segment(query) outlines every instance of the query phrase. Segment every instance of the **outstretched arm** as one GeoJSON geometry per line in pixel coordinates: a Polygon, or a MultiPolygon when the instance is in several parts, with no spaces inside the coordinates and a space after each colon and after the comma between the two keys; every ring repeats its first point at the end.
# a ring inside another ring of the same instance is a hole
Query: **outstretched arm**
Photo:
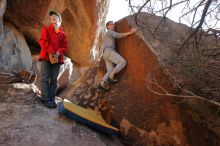
{"type": "Polygon", "coordinates": [[[128,32],[124,33],[119,33],[114,31],[110,31],[110,34],[115,38],[123,38],[132,34],[135,32],[136,32],[137,29],[133,28],[128,32]]]}

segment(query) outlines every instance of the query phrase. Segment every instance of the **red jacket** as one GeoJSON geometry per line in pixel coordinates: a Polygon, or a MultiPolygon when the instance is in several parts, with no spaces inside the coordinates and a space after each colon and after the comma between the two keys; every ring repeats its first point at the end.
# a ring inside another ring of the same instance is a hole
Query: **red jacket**
{"type": "Polygon", "coordinates": [[[64,54],[67,49],[67,42],[66,37],[63,31],[60,28],[60,32],[56,33],[55,30],[54,26],[52,24],[48,26],[46,26],[44,27],[41,32],[41,37],[39,41],[39,43],[41,47],[40,56],[40,60],[44,60],[49,61],[49,54],[53,54],[57,52],[59,52],[61,54],[58,59],[58,63],[64,63],[63,58],[64,54]]]}

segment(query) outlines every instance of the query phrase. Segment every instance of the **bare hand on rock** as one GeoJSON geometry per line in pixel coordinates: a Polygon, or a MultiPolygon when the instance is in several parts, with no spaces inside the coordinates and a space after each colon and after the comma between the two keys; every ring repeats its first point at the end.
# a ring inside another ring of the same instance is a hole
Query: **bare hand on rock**
{"type": "Polygon", "coordinates": [[[137,30],[136,28],[132,28],[130,31],[131,34],[135,33],[137,30]]]}

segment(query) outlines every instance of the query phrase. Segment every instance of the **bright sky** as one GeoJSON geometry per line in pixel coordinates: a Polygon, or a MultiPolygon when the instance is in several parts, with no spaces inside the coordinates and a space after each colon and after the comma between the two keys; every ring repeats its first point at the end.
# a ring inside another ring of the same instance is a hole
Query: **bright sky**
{"type": "MultiPolygon", "coordinates": [[[[128,1],[126,0],[110,0],[110,3],[108,13],[106,18],[106,22],[111,20],[112,21],[117,21],[125,17],[126,16],[130,15],[129,7],[128,6],[128,1]]],[[[179,15],[181,14],[182,6],[178,7],[176,7],[171,11],[172,13],[172,17],[168,12],[167,16],[171,19],[177,22],[179,22],[179,15]]],[[[194,4],[199,2],[199,0],[191,0],[190,3],[190,5],[194,5],[194,4]]],[[[190,24],[186,19],[182,19],[181,23],[184,23],[188,25],[190,24]]],[[[141,2],[142,4],[142,0],[133,0],[132,2],[138,3],[141,2]]],[[[200,19],[201,13],[201,8],[200,11],[196,17],[198,19],[200,19]]],[[[173,2],[177,2],[181,0],[176,0],[173,2]]],[[[194,15],[189,16],[191,17],[194,15]]],[[[220,13],[219,16],[220,18],[220,13]]]]}
{"type": "MultiPolygon", "coordinates": [[[[126,16],[130,15],[130,13],[128,5],[128,1],[124,0],[110,0],[110,3],[108,12],[106,20],[106,22],[109,21],[117,21],[125,17],[126,16]]],[[[175,14],[179,14],[181,9],[176,8],[171,11],[175,11],[175,14]]],[[[178,19],[177,15],[173,15],[172,18],[172,19],[176,19],[174,20],[178,21],[178,19]]],[[[142,5],[142,1],[140,0],[136,0],[136,3],[139,3],[139,1],[142,5]]],[[[194,5],[196,1],[197,1],[199,0],[194,0],[193,3],[194,5]]],[[[169,17],[169,13],[167,16],[169,17]]]]}
{"type": "MultiPolygon", "coordinates": [[[[124,0],[110,0],[110,3],[108,13],[106,18],[106,22],[109,21],[117,21],[125,17],[126,16],[130,15],[130,13],[128,5],[128,1],[124,0]]],[[[173,19],[177,19],[176,21],[178,21],[177,17],[178,18],[177,16],[172,16],[173,19]]],[[[142,3],[141,0],[136,0],[136,4],[137,3],[141,2],[142,5],[142,3]]],[[[177,11],[176,14],[180,13],[179,12],[179,9],[174,10],[172,11],[177,11]]],[[[196,1],[198,0],[193,0],[196,1]]]]}
{"type": "Polygon", "coordinates": [[[110,3],[108,13],[106,18],[106,22],[109,21],[117,21],[123,18],[124,17],[129,15],[128,1],[122,0],[110,0],[110,3]]]}

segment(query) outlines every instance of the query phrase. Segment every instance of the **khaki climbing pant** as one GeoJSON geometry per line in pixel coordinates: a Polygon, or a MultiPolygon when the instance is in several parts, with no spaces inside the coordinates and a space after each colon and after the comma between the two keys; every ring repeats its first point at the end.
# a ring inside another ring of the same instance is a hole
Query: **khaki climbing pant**
{"type": "Polygon", "coordinates": [[[107,82],[107,79],[109,75],[110,75],[113,70],[115,70],[115,73],[117,73],[121,71],[126,65],[126,60],[122,57],[116,52],[115,51],[114,49],[110,48],[106,48],[104,49],[103,58],[104,60],[106,65],[107,71],[107,72],[104,76],[102,80],[107,82]]]}

